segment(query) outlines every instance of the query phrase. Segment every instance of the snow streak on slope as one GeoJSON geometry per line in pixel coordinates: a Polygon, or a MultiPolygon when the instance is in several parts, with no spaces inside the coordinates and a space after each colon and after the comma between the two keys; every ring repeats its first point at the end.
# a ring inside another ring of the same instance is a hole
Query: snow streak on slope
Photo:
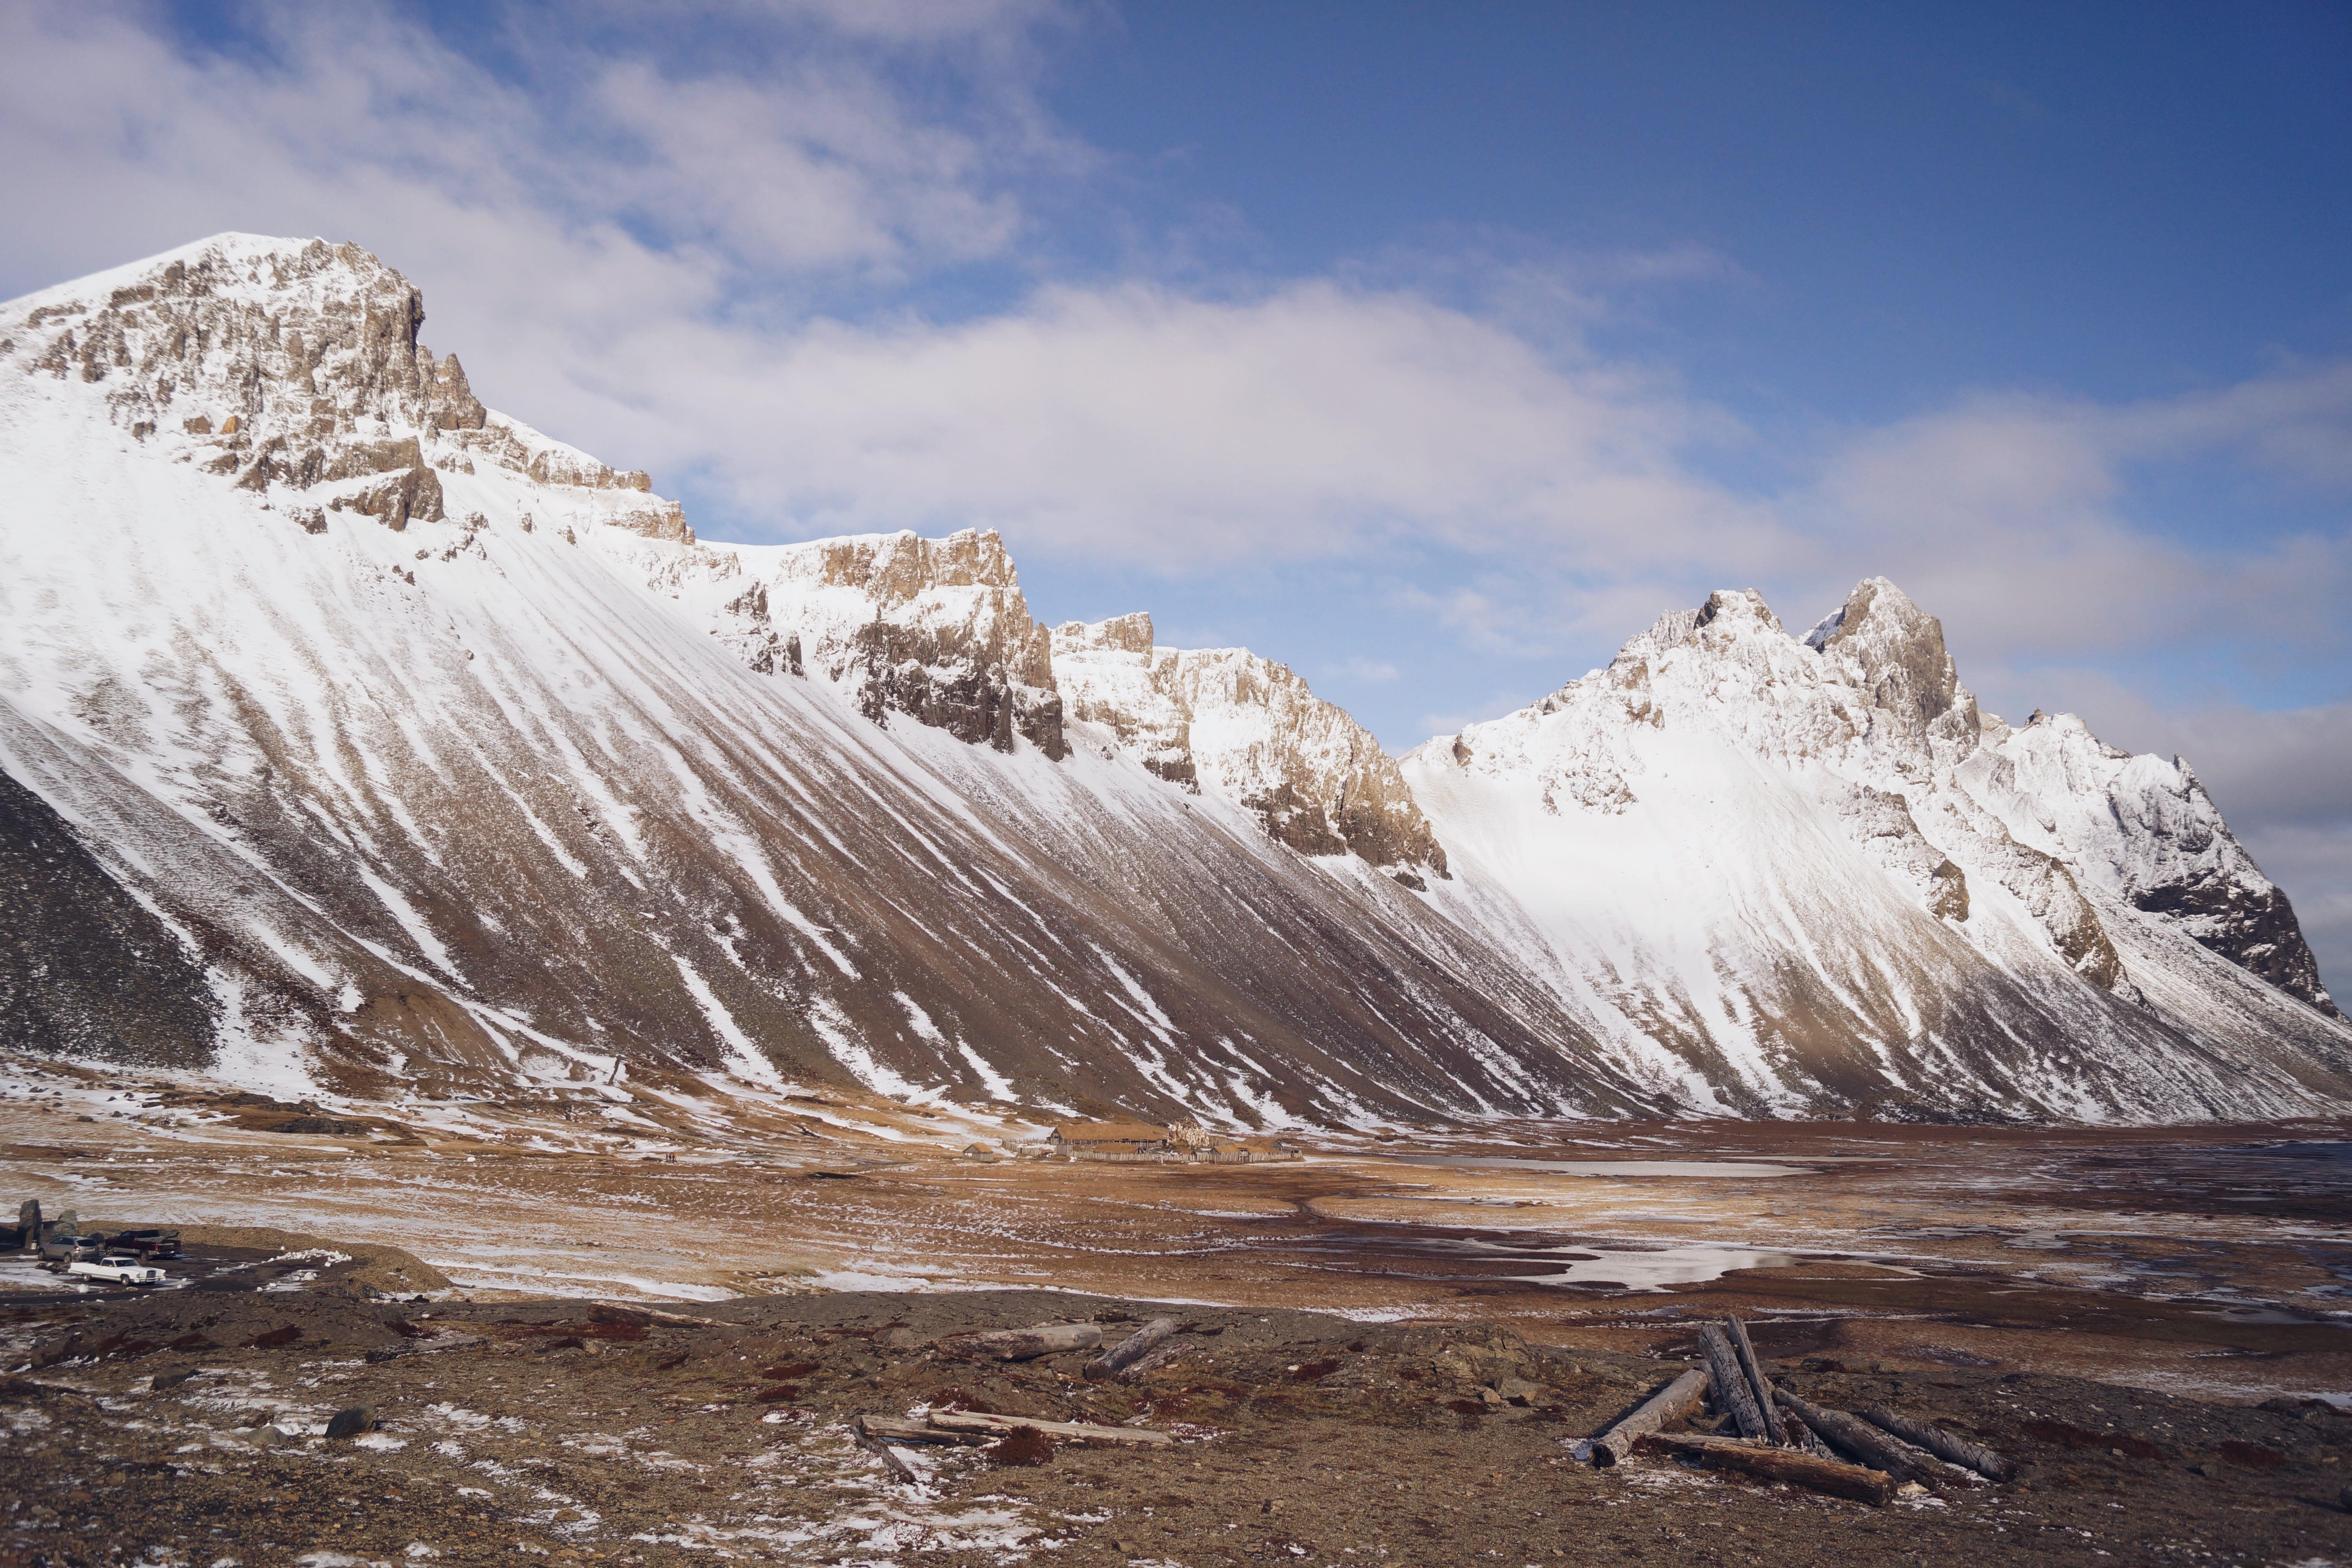
{"type": "Polygon", "coordinates": [[[2281,894],[2253,868],[2184,768],[2099,748],[2076,721],[2041,719],[2018,731],[1979,713],[1944,652],[1940,626],[1876,578],[1801,642],[1750,593],[1717,593],[1701,610],[1668,616],[1599,670],[1528,709],[1418,748],[1403,765],[1458,874],[1430,895],[1525,961],[1606,1039],[1630,1072],[1741,1111],[1787,1114],[1859,1104],[1901,1114],[2040,1114],[2134,1119],[2296,1113],[2339,1103],[2352,1075],[2352,1038],[2314,976],[2281,894]]]}

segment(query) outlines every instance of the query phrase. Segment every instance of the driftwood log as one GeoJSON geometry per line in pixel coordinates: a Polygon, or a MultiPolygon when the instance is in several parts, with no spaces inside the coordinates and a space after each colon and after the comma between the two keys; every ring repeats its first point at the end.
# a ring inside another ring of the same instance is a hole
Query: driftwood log
{"type": "Polygon", "coordinates": [[[1187,1353],[1189,1347],[1181,1343],[1165,1343],[1120,1370],[1117,1376],[1120,1383],[1132,1383],[1151,1372],[1173,1363],[1187,1353]]]}
{"type": "Polygon", "coordinates": [[[1736,1469],[1835,1496],[1882,1506],[1892,1499],[1896,1484],[1895,1479],[1875,1469],[1748,1440],[1700,1435],[1646,1433],[1636,1441],[1641,1450],[1700,1456],[1707,1466],[1736,1469]]]}
{"type": "Polygon", "coordinates": [[[1736,1315],[1727,1316],[1728,1337],[1757,1402],[1766,1428],[1764,1436],[1776,1446],[1787,1446],[1790,1439],[1773,1396],[1773,1385],[1763,1372],[1746,1326],[1736,1315]]]}
{"type": "Polygon", "coordinates": [[[1685,1415],[1705,1394],[1710,1375],[1700,1368],[1688,1369],[1643,1404],[1591,1442],[1591,1461],[1597,1468],[1612,1467],[1633,1451],[1638,1438],[1685,1415]]]}
{"type": "Polygon", "coordinates": [[[858,1446],[877,1455],[900,1481],[919,1485],[920,1478],[911,1466],[892,1450],[885,1439],[869,1431],[866,1420],[862,1415],[853,1420],[852,1427],[854,1437],[858,1446]]]}
{"type": "Polygon", "coordinates": [[[1143,1357],[1176,1331],[1177,1324],[1172,1318],[1160,1317],[1152,1320],[1115,1347],[1108,1350],[1084,1365],[1083,1374],[1087,1381],[1105,1381],[1114,1377],[1129,1365],[1143,1357]]]}
{"type": "Polygon", "coordinates": [[[1864,1407],[1859,1414],[1874,1425],[1952,1464],[1969,1469],[1993,1481],[2005,1481],[2013,1472],[2013,1465],[2002,1456],[1935,1425],[1904,1416],[1876,1405],[1864,1407]]]}
{"type": "Polygon", "coordinates": [[[1769,1431],[1737,1353],[1724,1331],[1711,1322],[1700,1328],[1701,1345],[1711,1373],[1717,1400],[1734,1418],[1741,1436],[1764,1439],[1769,1431]]]}
{"type": "Polygon", "coordinates": [[[1024,1330],[1008,1330],[956,1336],[945,1342],[953,1349],[993,1357],[1004,1361],[1027,1361],[1046,1355],[1095,1348],[1102,1342],[1099,1327],[1089,1322],[1049,1324],[1024,1330]]]}
{"type": "Polygon", "coordinates": [[[1835,1452],[1792,1411],[1784,1409],[1781,1413],[1784,1427],[1789,1432],[1790,1446],[1825,1459],[1836,1458],[1835,1452]]]}
{"type": "Polygon", "coordinates": [[[969,1446],[981,1446],[988,1440],[983,1435],[950,1431],[931,1426],[927,1421],[873,1415],[860,1415],[854,1424],[858,1431],[889,1443],[969,1446]]]}
{"type": "Polygon", "coordinates": [[[1118,1427],[958,1411],[932,1413],[929,1422],[934,1427],[949,1433],[977,1433],[992,1436],[1004,1435],[1023,1427],[1033,1428],[1055,1441],[1094,1446],[1163,1447],[1174,1442],[1167,1432],[1145,1428],[1118,1427]]]}
{"type": "Polygon", "coordinates": [[[1851,1414],[1813,1405],[1784,1389],[1777,1389],[1776,1397],[1785,1408],[1794,1413],[1807,1426],[1849,1458],[1903,1480],[1927,1480],[1937,1479],[1932,1459],[1851,1414]]]}

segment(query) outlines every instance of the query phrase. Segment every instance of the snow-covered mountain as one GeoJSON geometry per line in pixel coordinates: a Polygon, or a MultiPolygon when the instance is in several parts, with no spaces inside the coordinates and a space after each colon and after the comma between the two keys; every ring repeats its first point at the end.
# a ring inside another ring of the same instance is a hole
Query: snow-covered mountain
{"type": "Polygon", "coordinates": [[[2084,1117],[2285,1114],[2341,1097],[2351,1040],[2280,893],[2235,841],[2186,764],[2104,748],[2075,719],[2036,716],[2020,730],[1982,712],[1958,679],[1938,624],[1884,579],[1870,579],[1801,639],[1790,635],[1755,593],[1720,592],[1628,642],[1612,663],[1517,713],[1429,742],[1404,758],[1403,772],[1446,847],[1457,879],[1431,896],[1524,960],[1605,1037],[1627,1029],[1673,1056],[1689,1093],[1749,1113],[1928,1100],[1970,1111],[2038,1108],[2084,1117]]]}
{"type": "Polygon", "coordinates": [[[0,1012],[15,1039],[55,1049],[141,1057],[353,1093],[682,1073],[854,1084],[899,1098],[1192,1110],[1223,1121],[1629,1109],[1647,1100],[1543,989],[1386,878],[1341,876],[1267,839],[1253,812],[1175,790],[1097,741],[1066,754],[1055,698],[1036,687],[1049,651],[993,539],[845,541],[771,551],[705,545],[649,487],[476,404],[457,366],[417,344],[422,302],[400,277],[354,247],[228,236],[0,307],[0,749],[9,907],[0,1012]]]}
{"type": "Polygon", "coordinates": [[[416,290],[356,247],[228,235],[0,307],[0,1028],[10,1042],[360,1095],[637,1076],[745,1086],[826,1081],[899,1100],[1178,1111],[1247,1125],[1720,1107],[1752,1113],[2259,1115],[2331,1108],[2352,1095],[2352,1031],[2332,1014],[2283,896],[2253,868],[2184,765],[2111,753],[2067,719],[2010,729],[1977,715],[1929,619],[1875,581],[1803,641],[1744,594],[1661,622],[1611,666],[1522,712],[1394,759],[1286,668],[1242,651],[1155,649],[1148,616],[1045,629],[995,534],[882,535],[770,548],[705,543],[642,473],[617,470],[480,405],[457,361],[424,350],[416,290]]]}

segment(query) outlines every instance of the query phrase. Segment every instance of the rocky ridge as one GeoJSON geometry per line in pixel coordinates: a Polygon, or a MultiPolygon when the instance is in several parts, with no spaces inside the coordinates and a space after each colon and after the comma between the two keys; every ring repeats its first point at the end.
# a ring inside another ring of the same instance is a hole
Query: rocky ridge
{"type": "Polygon", "coordinates": [[[103,386],[107,416],[133,438],[257,495],[275,496],[306,530],[320,531],[325,511],[352,511],[400,532],[410,521],[444,520],[443,475],[487,460],[549,487],[612,493],[594,519],[655,538],[692,542],[679,506],[652,496],[647,474],[613,469],[520,424],[492,416],[474,395],[455,353],[436,359],[418,337],[425,314],[419,290],[361,247],[222,235],[178,255],[100,275],[21,314],[0,350],[30,374],[103,386]]]}
{"type": "Polygon", "coordinates": [[[866,716],[880,723],[893,711],[999,751],[1012,751],[1016,733],[1056,762],[1066,754],[1048,635],[1031,616],[1013,561],[994,531],[964,530],[940,540],[925,540],[909,531],[830,539],[800,545],[737,551],[752,582],[733,614],[786,627],[806,667],[835,685],[866,716]]]}
{"type": "Polygon", "coordinates": [[[1154,647],[1151,617],[1139,612],[1094,624],[1066,623],[1053,632],[1054,669],[1072,720],[1103,727],[1118,749],[1164,780],[1232,802],[1257,815],[1273,838],[1309,856],[1353,855],[1418,891],[1425,886],[1422,873],[1445,877],[1445,857],[1393,761],[1344,710],[1318,698],[1290,668],[1242,649],[1180,650],[1154,647]]]}
{"type": "Polygon", "coordinates": [[[600,1098],[618,1074],[651,1094],[809,1098],[815,1084],[898,1101],[1101,1115],[1126,1110],[1248,1128],[1441,1114],[1618,1114],[1649,1104],[1545,993],[1400,888],[1334,877],[1268,839],[1255,816],[1093,752],[1060,755],[1048,647],[994,538],[890,538],[764,550],[705,546],[646,482],[457,397],[457,371],[414,342],[422,308],[395,273],[349,247],[230,236],[0,306],[0,761],[11,788],[4,861],[37,883],[65,867],[87,919],[40,932],[0,927],[7,1044],[151,1064],[314,1100],[485,1093],[600,1098]],[[312,478],[302,440],[322,451],[391,441],[390,468],[349,481],[312,478]],[[330,503],[384,481],[412,503],[384,511],[330,503]],[[347,411],[313,432],[304,377],[347,411]],[[172,411],[212,431],[154,428],[167,381],[172,411]],[[74,982],[25,996],[65,957],[74,982]]]}

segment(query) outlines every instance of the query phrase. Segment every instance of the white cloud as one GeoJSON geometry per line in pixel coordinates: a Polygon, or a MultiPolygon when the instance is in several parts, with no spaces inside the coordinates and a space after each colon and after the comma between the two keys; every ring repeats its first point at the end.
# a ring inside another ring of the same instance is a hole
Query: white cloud
{"type": "Polygon", "coordinates": [[[2130,514],[2135,471],[2186,450],[2220,453],[2319,493],[2352,479],[2352,365],[2288,366],[2231,389],[2123,407],[1999,395],[1826,444],[1813,477],[1773,496],[1710,481],[1709,459],[1753,438],[1656,368],[1594,355],[1577,327],[1611,287],[1738,275],[1732,262],[1692,247],[1554,267],[1499,263],[1469,305],[1444,305],[1415,287],[1305,279],[1211,297],[1143,280],[1038,285],[1003,308],[945,321],[905,308],[910,284],[977,260],[1025,264],[1029,192],[1082,195],[1094,155],[1052,128],[1035,103],[1025,42],[1055,6],[780,3],[677,6],[632,21],[641,37],[713,17],[752,24],[741,60],[599,49],[572,29],[516,27],[528,68],[493,74],[400,14],[360,6],[262,11],[260,50],[194,54],[149,29],[143,10],[17,8],[0,16],[0,45],[19,68],[0,110],[0,156],[20,175],[0,263],[28,288],[226,226],[360,238],[425,286],[434,346],[459,351],[490,401],[618,463],[684,477],[778,532],[995,525],[1022,551],[1177,569],[1411,551],[1440,566],[1399,592],[1470,646],[1517,656],[1622,636],[1713,586],[1762,584],[1805,616],[1864,574],[1885,571],[1948,619],[1959,647],[2046,658],[2266,623],[2322,637],[2352,580],[2342,529],[2216,551],[2156,533],[2130,514]],[[915,95],[888,67],[901,57],[963,75],[960,92],[915,95]]]}
{"type": "Polygon", "coordinates": [[[2020,653],[2063,654],[2126,648],[2263,627],[2265,635],[2314,644],[2343,636],[2332,609],[2352,587],[2352,546],[2340,509],[2332,530],[2192,543],[2198,531],[2136,516],[2137,483],[2147,468],[2208,458],[2263,469],[2316,492],[2352,481],[2352,363],[2290,368],[2216,392],[2110,408],[2053,398],[1988,397],[1854,437],[1832,454],[1815,489],[1784,502],[1842,563],[1888,574],[1979,644],[2020,653]]]}
{"type": "Polygon", "coordinates": [[[1689,473],[1675,457],[1709,422],[1670,393],[1617,366],[1558,366],[1491,325],[1408,294],[1363,292],[1310,280],[1244,301],[1204,300],[1144,284],[1041,289],[1017,312],[946,327],[917,321],[882,328],[819,323],[781,339],[677,327],[677,337],[642,341],[634,385],[656,382],[667,365],[724,393],[713,424],[668,433],[679,455],[710,462],[801,530],[987,523],[1030,547],[1169,565],[1328,555],[1397,536],[1493,551],[1524,540],[1543,550],[1605,546],[1633,529],[1654,552],[1714,552],[1713,520],[1749,510],[1689,473]]]}

